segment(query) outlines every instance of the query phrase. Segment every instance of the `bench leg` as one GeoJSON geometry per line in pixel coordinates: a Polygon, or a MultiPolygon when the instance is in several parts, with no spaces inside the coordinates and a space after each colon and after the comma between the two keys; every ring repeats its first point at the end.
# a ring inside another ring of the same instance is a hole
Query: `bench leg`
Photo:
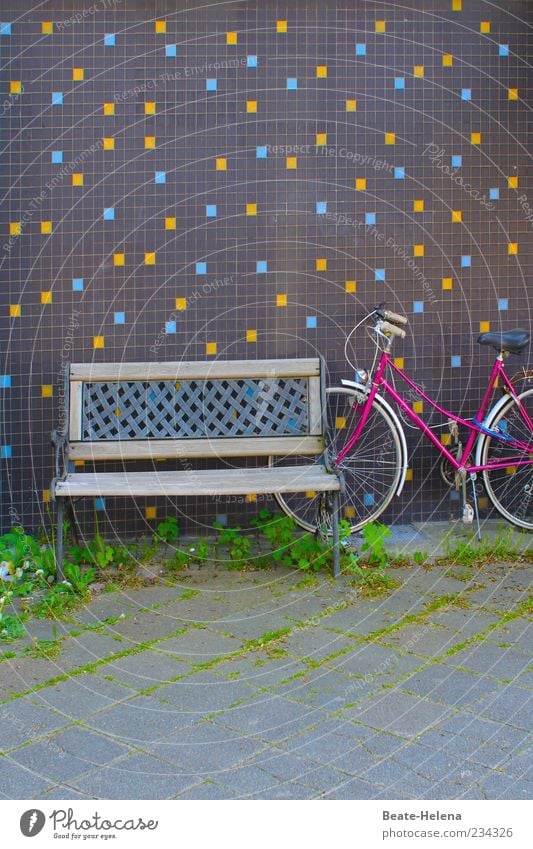
{"type": "Polygon", "coordinates": [[[57,519],[56,542],[56,583],[61,581],[64,579],[63,570],[64,546],[64,531],[63,527],[64,523],[64,507],[62,498],[57,498],[57,519]]]}
{"type": "Polygon", "coordinates": [[[339,525],[339,513],[340,501],[339,492],[334,492],[332,499],[332,523],[333,545],[333,574],[336,579],[340,574],[340,548],[339,525]]]}

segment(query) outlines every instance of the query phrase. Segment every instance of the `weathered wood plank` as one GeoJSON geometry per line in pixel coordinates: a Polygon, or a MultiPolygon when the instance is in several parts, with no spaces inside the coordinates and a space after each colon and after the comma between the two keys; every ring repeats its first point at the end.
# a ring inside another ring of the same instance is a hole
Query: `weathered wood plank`
{"type": "Polygon", "coordinates": [[[308,404],[309,430],[310,434],[316,435],[322,433],[322,415],[321,392],[321,386],[320,377],[313,377],[308,380],[309,391],[308,389],[308,404]]]}
{"type": "Polygon", "coordinates": [[[82,399],[83,385],[77,382],[70,381],[70,416],[69,431],[71,440],[77,440],[81,439],[82,421],[82,399]]]}
{"type": "Polygon", "coordinates": [[[295,377],[318,376],[320,372],[320,360],[316,358],[298,359],[214,361],[206,362],[173,362],[105,363],[72,363],[71,368],[71,381],[104,381],[137,380],[145,381],[182,379],[201,380],[228,378],[264,378],[281,376],[286,377],[295,377]]]}
{"type": "Polygon", "coordinates": [[[286,437],[246,437],[207,439],[106,440],[89,442],[71,442],[69,446],[69,460],[137,460],[161,458],[209,458],[224,457],[317,455],[323,452],[323,439],[320,435],[310,437],[306,436],[286,437]]]}

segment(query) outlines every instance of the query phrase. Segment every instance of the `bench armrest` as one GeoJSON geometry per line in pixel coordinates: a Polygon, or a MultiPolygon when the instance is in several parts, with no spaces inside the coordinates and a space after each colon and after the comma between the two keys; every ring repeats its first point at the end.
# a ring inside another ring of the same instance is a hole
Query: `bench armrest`
{"type": "Polygon", "coordinates": [[[55,449],[55,472],[54,479],[63,479],[66,477],[68,469],[67,470],[66,450],[68,443],[68,436],[54,429],[51,434],[51,442],[55,449]]]}

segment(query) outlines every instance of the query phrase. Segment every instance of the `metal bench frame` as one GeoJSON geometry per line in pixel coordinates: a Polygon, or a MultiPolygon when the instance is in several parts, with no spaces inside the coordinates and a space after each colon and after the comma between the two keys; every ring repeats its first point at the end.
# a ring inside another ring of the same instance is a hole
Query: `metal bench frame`
{"type": "Polygon", "coordinates": [[[325,370],[322,358],[193,362],[64,364],[64,407],[61,427],[51,435],[56,448],[55,476],[51,485],[51,496],[57,506],[56,551],[58,578],[63,574],[65,505],[73,513],[73,498],[117,496],[212,496],[314,491],[330,492],[335,576],[340,573],[339,502],[343,479],[327,460],[325,370]],[[171,459],[217,459],[236,457],[292,456],[316,456],[320,462],[291,466],[171,471],[95,472],[87,474],[76,471],[76,461],[123,461],[171,459]]]}

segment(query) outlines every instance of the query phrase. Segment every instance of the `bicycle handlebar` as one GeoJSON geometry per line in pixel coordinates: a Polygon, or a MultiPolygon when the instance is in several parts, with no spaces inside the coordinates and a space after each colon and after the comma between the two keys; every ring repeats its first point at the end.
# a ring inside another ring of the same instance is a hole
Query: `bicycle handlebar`
{"type": "Polygon", "coordinates": [[[383,310],[383,316],[386,320],[402,324],[407,324],[408,320],[406,317],[388,310],[383,310]]]}
{"type": "Polygon", "coordinates": [[[402,328],[396,326],[386,321],[383,321],[380,330],[403,339],[406,337],[406,331],[402,328]]]}

